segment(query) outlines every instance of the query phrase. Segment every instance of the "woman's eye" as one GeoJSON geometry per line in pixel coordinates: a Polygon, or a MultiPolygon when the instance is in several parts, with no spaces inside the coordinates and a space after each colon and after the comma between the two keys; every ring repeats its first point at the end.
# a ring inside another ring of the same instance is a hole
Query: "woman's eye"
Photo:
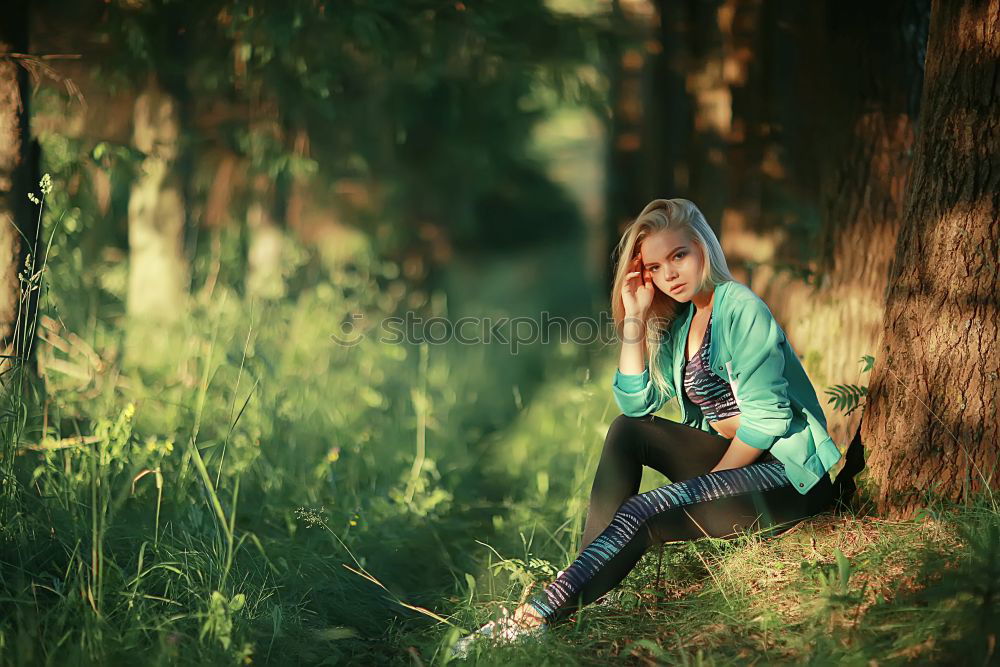
{"type": "Polygon", "coordinates": [[[686,251],[681,251],[676,254],[674,258],[679,259],[687,255],[686,251]]]}

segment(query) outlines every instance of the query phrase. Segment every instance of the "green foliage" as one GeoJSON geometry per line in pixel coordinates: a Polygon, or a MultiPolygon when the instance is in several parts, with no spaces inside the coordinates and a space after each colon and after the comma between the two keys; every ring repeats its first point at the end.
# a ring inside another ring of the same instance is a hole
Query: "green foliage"
{"type": "MultiPolygon", "coordinates": [[[[573,345],[522,350],[517,357],[486,346],[383,344],[374,339],[377,322],[424,298],[400,279],[400,267],[375,253],[359,253],[344,265],[326,265],[314,250],[295,245],[285,278],[295,285],[288,300],[262,304],[243,299],[244,239],[240,230],[218,231],[216,256],[196,244],[191,304],[178,328],[159,332],[175,344],[161,371],[144,374],[120,366],[127,278],[125,216],[131,171],[140,156],[128,145],[47,132],[39,140],[55,181],[76,186],[43,193],[48,266],[27,271],[23,287],[41,291],[43,313],[64,328],[38,344],[48,353],[36,381],[16,365],[0,423],[0,564],[0,662],[81,664],[186,663],[404,664],[442,662],[440,650],[488,616],[552,577],[577,552],[589,484],[614,407],[605,383],[612,359],[573,345]],[[330,340],[353,313],[364,313],[368,336],[350,348],[330,340]],[[103,213],[87,169],[94,164],[112,174],[109,209],[103,213]]],[[[602,83],[583,76],[601,24],[552,14],[543,2],[451,3],[115,0],[105,3],[38,3],[111,50],[87,55],[95,78],[110,89],[139,85],[153,72],[180,98],[187,119],[184,143],[200,175],[210,151],[234,151],[254,171],[279,181],[290,177],[355,178],[381,186],[386,201],[368,215],[405,241],[425,218],[443,225],[465,246],[513,247],[520,239],[555,239],[574,225],[573,212],[525,150],[530,132],[543,113],[561,103],[590,103],[602,83]],[[233,110],[253,109],[276,123],[276,132],[231,115],[210,123],[212,105],[222,100],[233,110]],[[301,129],[312,142],[309,155],[295,148],[292,137],[301,129]]],[[[607,605],[591,607],[543,649],[525,647],[482,657],[507,664],[609,662],[624,655],[690,664],[739,663],[763,652],[765,661],[842,660],[863,664],[893,648],[911,648],[919,631],[932,627],[957,651],[988,660],[991,645],[981,637],[996,625],[996,509],[961,534],[965,545],[955,553],[920,552],[890,531],[862,557],[823,546],[807,557],[788,539],[785,563],[751,540],[690,543],[665,550],[668,590],[648,557],[607,605]],[[862,612],[863,577],[899,553],[911,568],[949,574],[921,598],[886,600],[862,612]],[[760,583],[786,577],[801,623],[775,638],[783,619],[775,609],[761,610],[760,583]],[[840,626],[864,612],[861,630],[840,626]]],[[[860,406],[864,388],[837,385],[838,409],[860,406]]],[[[192,181],[192,217],[202,207],[207,176],[192,181]]],[[[508,274],[496,284],[519,284],[508,274]]]]}
{"type": "Polygon", "coordinates": [[[918,602],[936,610],[941,617],[942,627],[942,649],[949,654],[966,656],[970,664],[987,664],[996,658],[997,630],[1000,626],[1000,527],[1000,516],[995,507],[984,506],[975,510],[958,527],[958,536],[965,549],[950,558],[944,554],[932,554],[925,562],[920,577],[930,584],[915,596],[918,602]]]}
{"type": "Polygon", "coordinates": [[[825,393],[830,397],[827,403],[833,403],[836,410],[841,411],[846,411],[845,414],[849,414],[860,405],[861,399],[867,396],[867,387],[855,385],[844,385],[838,384],[826,389],[825,393]]]}
{"type": "Polygon", "coordinates": [[[399,279],[399,266],[372,255],[357,255],[351,264],[327,268],[310,284],[304,280],[295,299],[262,305],[244,302],[226,281],[192,296],[187,318],[169,335],[178,343],[158,374],[139,374],[121,367],[116,357],[122,338],[124,258],[107,254],[88,267],[92,281],[72,281],[85,262],[73,248],[77,236],[56,233],[57,260],[44,275],[42,313],[64,328],[47,331],[39,386],[16,399],[21,415],[20,433],[6,438],[4,464],[13,466],[6,488],[20,501],[6,512],[0,544],[0,561],[29,563],[0,587],[6,610],[0,629],[4,640],[44,645],[67,634],[82,637],[75,661],[100,664],[140,650],[170,664],[184,658],[194,663],[270,659],[287,653],[315,663],[318,654],[373,658],[367,639],[387,623],[403,622],[394,634],[419,625],[414,617],[434,618],[453,577],[489,569],[468,550],[492,531],[480,528],[512,514],[509,499],[545,491],[530,457],[511,467],[486,434],[517,414],[509,379],[526,391],[532,386],[517,374],[538,355],[525,353],[517,366],[505,350],[455,345],[425,347],[377,342],[377,323],[407,302],[410,288],[387,291],[382,286],[399,279]],[[346,314],[361,312],[371,335],[350,348],[331,341],[346,314]],[[325,538],[304,528],[295,507],[324,505],[325,538]],[[421,427],[427,449],[419,466],[413,466],[421,427]],[[39,602],[38,585],[53,592],[39,602]],[[53,535],[36,544],[34,534],[53,535]]]}
{"type": "MultiPolygon", "coordinates": [[[[851,384],[838,384],[826,388],[825,392],[829,397],[828,404],[833,403],[835,409],[848,415],[862,405],[862,399],[868,395],[868,387],[851,384]]],[[[865,354],[858,362],[863,364],[862,373],[868,372],[874,367],[874,357],[865,354]]]]}
{"type": "MultiPolygon", "coordinates": [[[[292,178],[314,181],[324,191],[340,179],[356,179],[380,195],[351,213],[353,225],[384,229],[376,238],[387,253],[418,243],[421,225],[431,221],[463,246],[487,250],[547,241],[576,232],[580,225],[578,214],[561,191],[544,176],[544,166],[527,155],[533,127],[542,116],[563,103],[596,106],[604,82],[594,74],[599,40],[608,32],[603,17],[583,18],[552,12],[542,0],[469,5],[421,0],[409,3],[352,3],[291,0],[278,6],[268,1],[177,0],[119,1],[66,9],[48,0],[41,0],[36,11],[85,29],[91,41],[82,46],[95,82],[111,91],[138,91],[152,75],[180,104],[182,120],[182,167],[192,175],[187,190],[193,223],[206,204],[215,173],[202,167],[221,153],[237,154],[251,175],[262,174],[280,190],[292,178]],[[116,45],[110,52],[93,51],[92,42],[116,45]]],[[[113,173],[116,188],[131,181],[135,150],[102,138],[73,147],[79,163],[85,155],[113,173]]],[[[246,196],[234,192],[232,217],[242,220],[246,196]]],[[[124,209],[115,206],[112,218],[123,227],[124,209]]]]}
{"type": "Polygon", "coordinates": [[[211,595],[200,633],[198,638],[216,640],[221,644],[222,648],[228,650],[232,640],[233,616],[242,610],[245,605],[245,595],[241,593],[234,595],[230,601],[218,591],[213,591],[211,595]]]}
{"type": "MultiPolygon", "coordinates": [[[[252,310],[222,285],[214,298],[196,302],[171,374],[118,389],[98,400],[66,390],[50,397],[49,428],[37,449],[15,457],[21,494],[24,510],[4,523],[0,560],[18,564],[0,587],[2,644],[30,657],[70,636],[69,660],[86,664],[126,661],[138,652],[164,664],[269,661],[412,664],[411,645],[426,665],[458,635],[458,625],[468,631],[552,578],[575,554],[587,489],[613,403],[601,380],[608,368],[592,373],[584,351],[567,345],[544,357],[544,387],[520,380],[512,396],[511,356],[478,348],[389,346],[366,340],[349,349],[328,342],[343,312],[387,313],[376,283],[397,275],[395,267],[371,257],[291,300],[252,310]],[[414,469],[421,412],[427,429],[424,464],[414,469]],[[95,442],[55,448],[76,433],[96,436],[95,442]],[[570,425],[579,438],[554,437],[570,425]],[[208,476],[198,474],[196,450],[208,476]]],[[[664,547],[662,568],[655,549],[605,604],[586,607],[574,627],[558,628],[544,645],[508,647],[481,655],[482,662],[578,664],[630,656],[687,664],[731,664],[759,654],[774,662],[817,659],[864,662],[892,651],[916,651],[931,631],[940,645],[918,650],[987,657],[989,628],[996,622],[996,509],[977,514],[934,514],[962,528],[953,550],[924,549],[896,522],[866,552],[847,554],[851,531],[871,531],[868,523],[846,519],[829,534],[846,533],[839,547],[818,545],[809,525],[773,540],[707,540],[664,547]],[[871,601],[871,580],[898,559],[932,585],[922,592],[871,601]],[[794,600],[797,626],[766,607],[779,599],[794,600]],[[786,581],[789,589],[760,591],[770,581],[786,581]]],[[[90,340],[113,342],[115,322],[99,319],[90,340]]],[[[70,311],[59,293],[50,293],[50,307],[70,311]]],[[[29,427],[42,419],[26,404],[29,427]]]]}

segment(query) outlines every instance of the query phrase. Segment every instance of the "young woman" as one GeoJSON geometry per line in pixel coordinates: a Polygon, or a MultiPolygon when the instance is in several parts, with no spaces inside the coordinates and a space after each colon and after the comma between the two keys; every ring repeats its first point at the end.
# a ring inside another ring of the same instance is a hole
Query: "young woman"
{"type": "Polygon", "coordinates": [[[609,591],[623,580],[650,546],[668,541],[691,540],[704,536],[729,537],[755,527],[773,535],[832,506],[838,494],[827,473],[842,457],[827,431],[824,414],[802,365],[767,306],[749,288],[733,279],[717,238],[694,203],[684,199],[656,200],[647,205],[620,239],[611,308],[623,344],[611,392],[622,411],[608,430],[594,482],[579,556],[556,580],[509,616],[490,623],[457,643],[453,652],[461,657],[476,639],[486,636],[503,641],[538,633],[609,591]],[[673,483],[639,495],[643,465],[662,472],[673,483]],[[680,407],[680,423],[652,415],[673,397],[680,407]]]}

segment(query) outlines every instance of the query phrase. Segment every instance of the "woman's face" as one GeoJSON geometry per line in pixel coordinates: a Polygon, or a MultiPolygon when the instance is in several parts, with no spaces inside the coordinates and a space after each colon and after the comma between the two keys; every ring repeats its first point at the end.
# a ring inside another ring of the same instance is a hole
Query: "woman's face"
{"type": "Polygon", "coordinates": [[[640,254],[643,265],[654,285],[677,302],[689,302],[700,282],[704,264],[701,252],[682,230],[674,228],[667,228],[646,237],[640,244],[640,254]]]}

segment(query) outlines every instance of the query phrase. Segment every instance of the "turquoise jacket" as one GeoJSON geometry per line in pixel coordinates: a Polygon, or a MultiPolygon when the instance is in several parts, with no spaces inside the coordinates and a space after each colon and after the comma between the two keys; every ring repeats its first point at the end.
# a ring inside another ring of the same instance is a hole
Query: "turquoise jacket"
{"type": "MultiPolygon", "coordinates": [[[[751,446],[770,451],[785,466],[786,474],[800,493],[805,494],[840,460],[841,453],[826,430],[826,420],[814,389],[800,361],[767,306],[749,287],[734,281],[726,281],[715,287],[709,357],[712,371],[731,385],[741,416],[736,437],[751,446]]],[[[658,362],[671,385],[666,395],[661,395],[651,381],[648,367],[639,375],[626,375],[617,370],[612,387],[615,400],[625,415],[639,417],[656,412],[671,398],[678,397],[682,423],[715,434],[698,406],[691,402],[681,388],[683,363],[686,357],[686,343],[695,307],[689,303],[670,324],[664,337],[658,362]]]]}

